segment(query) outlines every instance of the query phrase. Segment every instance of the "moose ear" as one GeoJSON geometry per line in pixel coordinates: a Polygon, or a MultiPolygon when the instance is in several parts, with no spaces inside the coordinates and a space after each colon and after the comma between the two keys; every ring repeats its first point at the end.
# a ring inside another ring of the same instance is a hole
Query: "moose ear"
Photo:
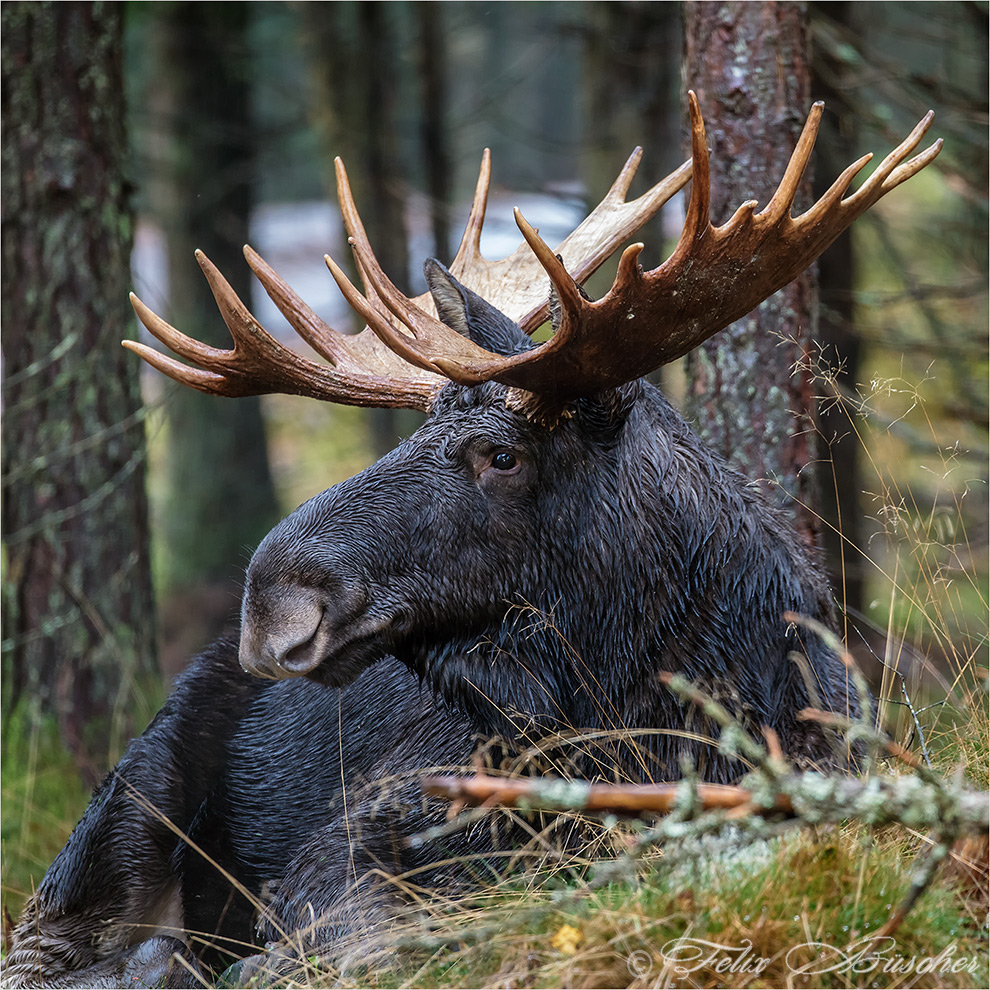
{"type": "Polygon", "coordinates": [[[428,259],[424,265],[424,273],[437,309],[440,321],[470,339],[478,345],[500,355],[509,355],[529,350],[533,345],[529,338],[515,322],[471,290],[459,283],[437,259],[428,259]]]}

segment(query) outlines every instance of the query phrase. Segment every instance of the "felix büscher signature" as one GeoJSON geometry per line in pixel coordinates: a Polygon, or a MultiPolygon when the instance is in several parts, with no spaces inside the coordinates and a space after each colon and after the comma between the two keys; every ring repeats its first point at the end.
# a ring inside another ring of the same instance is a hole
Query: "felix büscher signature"
{"type": "MultiPolygon", "coordinates": [[[[978,957],[959,954],[955,944],[949,944],[934,956],[905,955],[898,952],[895,938],[874,936],[840,947],[823,942],[811,941],[780,950],[773,958],[760,955],[748,939],[734,946],[700,938],[683,937],[669,941],[660,949],[661,963],[680,977],[705,969],[721,974],[761,974],[774,959],[781,960],[793,972],[805,974],[844,973],[861,975],[870,973],[909,974],[978,972],[987,962],[978,957]]],[[[645,952],[635,952],[630,957],[630,971],[635,967],[635,975],[646,975],[645,952]]]]}

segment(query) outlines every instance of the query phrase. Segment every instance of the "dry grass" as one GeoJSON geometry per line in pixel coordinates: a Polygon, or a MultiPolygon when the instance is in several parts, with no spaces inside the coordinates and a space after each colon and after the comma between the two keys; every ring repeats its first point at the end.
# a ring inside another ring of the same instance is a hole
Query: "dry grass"
{"type": "Polygon", "coordinates": [[[342,974],[333,967],[312,967],[285,986],[436,987],[935,987],[979,987],[987,971],[985,905],[954,879],[928,890],[891,941],[871,941],[910,885],[913,862],[925,840],[891,831],[876,836],[854,825],[818,833],[806,830],[741,848],[709,846],[696,850],[696,858],[672,867],[664,850],[642,863],[633,877],[596,888],[593,872],[578,879],[558,871],[511,880],[458,902],[433,902],[427,923],[420,911],[413,919],[397,919],[389,935],[362,947],[363,965],[352,965],[342,974]]]}
{"type": "MultiPolygon", "coordinates": [[[[414,916],[396,919],[389,934],[363,946],[365,963],[341,973],[331,964],[311,965],[298,985],[352,984],[365,987],[962,987],[990,985],[987,949],[987,842],[982,836],[960,842],[889,938],[877,938],[907,899],[933,839],[904,828],[873,829],[851,822],[827,829],[799,828],[766,841],[657,850],[628,876],[599,886],[592,866],[564,872],[558,867],[516,877],[459,901],[421,900],[414,916]]],[[[872,528],[866,547],[847,546],[847,553],[860,555],[869,563],[870,618],[876,627],[879,714],[894,740],[935,772],[986,790],[990,747],[987,713],[987,589],[985,465],[956,442],[944,443],[925,409],[936,382],[928,371],[911,384],[903,376],[874,380],[860,396],[843,400],[867,461],[872,528]]],[[[879,773],[910,773],[908,766],[880,764],[879,773]]],[[[826,370],[823,390],[833,384],[826,370]]]]}

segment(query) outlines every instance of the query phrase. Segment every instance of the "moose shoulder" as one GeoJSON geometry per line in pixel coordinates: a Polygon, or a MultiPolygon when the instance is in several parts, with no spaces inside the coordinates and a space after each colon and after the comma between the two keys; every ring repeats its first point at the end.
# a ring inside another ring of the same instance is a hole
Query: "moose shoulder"
{"type": "Polygon", "coordinates": [[[478,248],[488,182],[487,155],[465,237],[450,268],[427,262],[428,295],[409,300],[397,292],[375,261],[339,163],[340,204],[366,289],[361,294],[329,260],[332,274],[369,327],[353,338],[334,333],[252,251],[245,254],[265,288],[326,365],[295,355],[267,336],[209,261],[199,258],[236,345],[222,352],[186,337],[134,300],[144,324],[193,367],[138,344],[127,345],[180,382],[220,396],[282,391],[362,405],[405,406],[428,412],[424,426],[376,465],[304,503],[265,538],[248,568],[239,642],[219,641],[192,664],[157,717],[108,777],[16,925],[3,973],[6,986],[187,985],[190,968],[212,973],[260,943],[273,943],[255,965],[291,966],[289,951],[338,953],[349,932],[387,923],[394,895],[386,877],[416,870],[418,884],[441,887],[461,879],[440,863],[491,851],[492,832],[465,832],[417,845],[402,840],[442,822],[445,809],[421,802],[415,779],[424,769],[467,766],[479,742],[495,737],[510,751],[591,729],[570,754],[546,756],[560,772],[648,781],[674,778],[687,758],[708,781],[728,781],[743,770],[713,747],[707,725],[662,688],[659,672],[681,671],[754,727],[771,726],[793,760],[828,766],[843,762],[830,740],[796,714],[810,702],[843,713],[854,709],[841,663],[781,619],[787,610],[829,622],[830,596],[813,562],[776,509],[701,443],[658,390],[640,377],[685,353],[793,278],[867,207],[934,158],[939,144],[910,159],[927,128],[927,117],[856,192],[846,195],[860,160],[806,214],[791,218],[793,193],[811,151],[821,107],[816,105],[777,193],[761,213],[746,203],[720,228],[708,220],[708,160],[701,114],[691,94],[693,161],[631,203],[625,200],[638,154],[589,218],[554,252],[518,217],[527,245],[502,262],[486,262],[478,248]],[[672,257],[652,273],[638,268],[639,244],[624,251],[612,291],[596,302],[576,286],[691,177],[693,182],[684,233],[672,257]],[[540,345],[527,336],[552,311],[555,334],[540,345]],[[392,780],[394,801],[382,803],[376,782],[392,780]]]}

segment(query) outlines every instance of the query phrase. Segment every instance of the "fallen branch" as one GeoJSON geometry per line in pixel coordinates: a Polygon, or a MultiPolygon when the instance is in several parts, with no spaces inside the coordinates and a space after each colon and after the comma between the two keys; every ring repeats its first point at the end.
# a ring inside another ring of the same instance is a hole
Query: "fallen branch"
{"type": "Polygon", "coordinates": [[[549,778],[501,778],[482,774],[466,777],[445,776],[423,778],[424,792],[470,805],[513,808],[525,811],[575,811],[617,815],[666,814],[692,806],[701,811],[742,811],[760,817],[795,815],[808,824],[828,824],[854,819],[872,826],[899,824],[919,830],[940,829],[951,819],[956,835],[985,834],[990,826],[990,799],[985,792],[952,790],[940,783],[927,782],[914,775],[861,778],[807,772],[787,774],[776,781],[776,793],[768,796],[765,785],[755,788],[683,782],[666,785],[615,785],[549,778]]]}
{"type": "MultiPolygon", "coordinates": [[[[546,810],[573,810],[620,815],[637,815],[643,813],[667,814],[686,799],[703,810],[729,810],[753,804],[754,794],[743,787],[711,784],[697,784],[689,789],[684,784],[614,785],[556,778],[501,778],[479,773],[469,777],[444,776],[424,778],[422,785],[426,793],[472,805],[511,807],[525,811],[546,810]]],[[[788,799],[781,794],[771,807],[757,809],[765,813],[789,813],[793,810],[788,799]]]]}
{"type": "MultiPolygon", "coordinates": [[[[660,821],[640,832],[626,856],[598,871],[597,883],[607,882],[652,846],[673,839],[700,838],[733,823],[744,837],[805,825],[835,824],[853,819],[871,827],[894,824],[929,833],[930,848],[917,864],[909,891],[879,931],[890,936],[910,912],[959,838],[970,836],[985,837],[990,827],[990,795],[948,782],[873,725],[871,699],[864,677],[836,635],[815,621],[787,612],[783,620],[801,625],[822,638],[844,660],[860,696],[861,712],[857,719],[808,708],[798,714],[801,719],[817,721],[843,732],[847,741],[866,744],[865,776],[795,771],[787,762],[775,733],[765,729],[763,746],[726,710],[680,675],[660,674],[660,679],[675,695],[699,708],[721,728],[720,748],[729,755],[742,756],[754,769],[738,786],[704,784],[686,766],[684,779],[674,784],[616,785],[550,778],[500,778],[480,772],[466,777],[448,776],[423,778],[425,793],[453,800],[452,815],[456,816],[464,804],[486,809],[501,807],[527,811],[578,812],[627,817],[659,817],[660,821]],[[885,750],[909,766],[912,772],[900,775],[880,775],[875,772],[877,754],[885,750]]],[[[446,832],[470,816],[463,816],[443,826],[446,832]]]]}

